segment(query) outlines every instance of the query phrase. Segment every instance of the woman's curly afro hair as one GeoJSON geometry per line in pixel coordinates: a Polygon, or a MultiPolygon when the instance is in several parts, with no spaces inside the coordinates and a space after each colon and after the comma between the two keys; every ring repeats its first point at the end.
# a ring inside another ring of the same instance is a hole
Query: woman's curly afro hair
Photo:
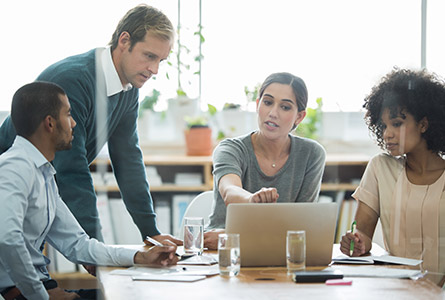
{"type": "Polygon", "coordinates": [[[402,111],[412,114],[417,123],[425,117],[428,122],[428,128],[421,136],[426,140],[428,149],[441,155],[445,154],[445,84],[444,80],[435,74],[427,72],[426,70],[417,71],[395,68],[394,70],[383,77],[380,83],[373,87],[370,94],[365,99],[365,103],[363,106],[367,111],[365,116],[366,124],[380,147],[384,150],[383,129],[381,122],[382,111],[389,107],[391,115],[396,116],[402,111]]]}

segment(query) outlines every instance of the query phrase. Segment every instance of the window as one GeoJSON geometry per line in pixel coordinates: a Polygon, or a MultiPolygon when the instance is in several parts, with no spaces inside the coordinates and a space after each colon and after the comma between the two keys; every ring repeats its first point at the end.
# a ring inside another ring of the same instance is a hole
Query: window
{"type": "MultiPolygon", "coordinates": [[[[202,16],[203,34],[207,40],[202,47],[204,58],[202,66],[202,102],[215,104],[219,109],[226,102],[245,104],[244,85],[250,88],[263,81],[271,72],[288,71],[303,78],[308,86],[310,101],[308,106],[315,106],[315,98],[323,97],[325,111],[356,111],[361,109],[364,97],[381,76],[390,71],[394,66],[420,68],[421,0],[378,0],[358,1],[352,0],[334,1],[330,0],[300,1],[276,0],[272,1],[258,0],[202,0],[202,16]]],[[[106,45],[119,20],[128,9],[140,3],[140,0],[116,1],[97,0],[93,1],[24,0],[19,2],[7,1],[1,4],[0,25],[4,29],[2,46],[0,52],[3,62],[1,77],[3,85],[0,98],[0,110],[9,110],[12,94],[23,84],[33,81],[44,68],[62,58],[87,51],[93,48],[106,45]]],[[[444,77],[445,68],[442,56],[445,50],[442,41],[444,22],[440,15],[444,5],[440,0],[430,0],[428,8],[428,23],[427,65],[444,77]]],[[[161,91],[161,97],[168,98],[175,96],[176,81],[165,77],[165,72],[173,72],[167,68],[159,73],[156,80],[151,80],[140,90],[141,98],[155,88],[161,91]]],[[[181,2],[182,29],[194,31],[197,27],[198,0],[181,2]]],[[[156,0],[149,3],[165,12],[176,27],[177,19],[177,0],[156,0]]],[[[195,78],[190,78],[192,85],[189,90],[190,97],[199,95],[195,78]]],[[[193,35],[182,42],[193,48],[193,35]]]]}
{"type": "Polygon", "coordinates": [[[429,0],[427,6],[428,19],[427,28],[427,47],[426,51],[427,55],[426,61],[428,69],[439,74],[445,78],[445,61],[444,57],[445,49],[445,44],[443,41],[444,32],[445,28],[445,21],[443,17],[443,13],[445,10],[445,1],[439,0],[429,0]]]}

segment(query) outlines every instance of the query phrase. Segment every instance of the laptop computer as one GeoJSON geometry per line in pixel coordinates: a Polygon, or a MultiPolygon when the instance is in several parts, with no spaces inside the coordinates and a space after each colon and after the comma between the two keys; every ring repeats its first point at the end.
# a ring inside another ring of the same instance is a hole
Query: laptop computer
{"type": "Polygon", "coordinates": [[[337,217],[337,203],[268,203],[252,204],[231,204],[227,206],[226,225],[226,233],[240,233],[241,266],[286,266],[286,235],[288,230],[306,230],[306,266],[325,266],[331,262],[332,253],[337,217]]]}

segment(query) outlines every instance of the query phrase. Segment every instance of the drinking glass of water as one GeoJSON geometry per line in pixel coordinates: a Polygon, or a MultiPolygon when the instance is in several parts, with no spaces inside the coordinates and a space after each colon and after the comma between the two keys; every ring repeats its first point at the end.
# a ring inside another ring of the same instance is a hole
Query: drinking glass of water
{"type": "Polygon", "coordinates": [[[219,265],[220,275],[227,276],[235,276],[239,274],[241,262],[240,257],[240,238],[239,234],[219,234],[218,241],[218,247],[219,265]]]}
{"type": "Polygon", "coordinates": [[[290,274],[296,271],[303,270],[305,269],[306,251],[306,247],[305,230],[300,230],[298,231],[287,231],[286,247],[287,267],[288,273],[290,274]]]}
{"type": "Polygon", "coordinates": [[[200,255],[203,253],[204,238],[203,234],[204,230],[204,221],[202,217],[186,217],[184,220],[184,253],[194,253],[200,255]]]}

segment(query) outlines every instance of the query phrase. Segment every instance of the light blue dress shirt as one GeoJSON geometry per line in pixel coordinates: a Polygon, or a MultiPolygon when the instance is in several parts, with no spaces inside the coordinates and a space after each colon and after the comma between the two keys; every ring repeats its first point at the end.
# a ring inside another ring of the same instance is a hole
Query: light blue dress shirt
{"type": "Polygon", "coordinates": [[[133,261],[136,250],[112,247],[106,245],[88,237],[60,197],[54,177],[55,170],[38,149],[31,143],[23,137],[17,136],[12,147],[6,152],[0,156],[0,290],[16,285],[27,299],[49,299],[48,295],[41,281],[50,278],[45,266],[51,261],[41,253],[41,246],[45,240],[72,262],[82,264],[111,265],[119,265],[124,266],[133,265],[133,261]]]}

